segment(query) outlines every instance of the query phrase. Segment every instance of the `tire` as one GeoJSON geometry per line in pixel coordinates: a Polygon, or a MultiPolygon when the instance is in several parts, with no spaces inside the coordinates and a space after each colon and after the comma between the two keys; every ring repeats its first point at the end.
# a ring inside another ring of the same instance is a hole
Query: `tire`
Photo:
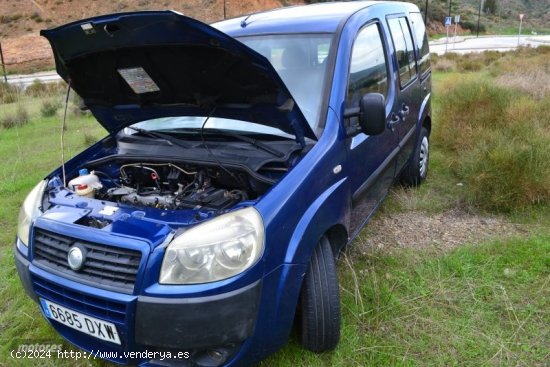
{"type": "Polygon", "coordinates": [[[402,173],[401,178],[401,183],[407,186],[416,187],[422,184],[425,180],[428,174],[429,156],[429,136],[426,128],[422,126],[419,138],[416,146],[412,154],[409,164],[402,173]]]}
{"type": "Polygon", "coordinates": [[[340,335],[340,311],[339,288],[337,277],[335,261],[329,240],[324,236],[315,249],[309,263],[300,294],[300,303],[298,311],[298,321],[301,343],[307,349],[317,353],[334,349],[338,343],[340,335]]]}

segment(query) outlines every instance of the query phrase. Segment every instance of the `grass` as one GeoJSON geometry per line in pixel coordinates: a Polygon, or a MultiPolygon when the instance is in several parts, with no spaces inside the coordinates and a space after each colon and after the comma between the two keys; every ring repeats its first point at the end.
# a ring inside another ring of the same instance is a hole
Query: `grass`
{"type": "MultiPolygon", "coordinates": [[[[550,304],[550,210],[547,204],[540,202],[514,208],[505,214],[511,221],[536,225],[521,238],[468,243],[453,250],[419,249],[400,249],[389,251],[365,247],[365,230],[338,265],[342,303],[342,338],[335,351],[318,355],[302,350],[294,333],[287,346],[260,365],[265,366],[372,366],[478,365],[543,366],[550,364],[550,329],[550,304]]],[[[494,188],[505,184],[522,185],[526,182],[520,174],[500,181],[498,176],[522,169],[522,165],[505,154],[525,145],[527,157],[537,157],[529,149],[545,152],[543,130],[548,127],[541,113],[549,96],[521,93],[521,84],[498,78],[511,73],[532,58],[539,62],[546,58],[531,50],[513,53],[453,58],[449,70],[434,73],[434,119],[429,180],[417,191],[396,186],[373,220],[398,212],[421,212],[432,215],[459,207],[472,212],[500,211],[484,202],[476,203],[470,195],[479,195],[480,200],[490,199],[494,188]],[[477,183],[489,191],[481,195],[471,188],[480,171],[496,180],[477,183]],[[489,160],[487,168],[479,158],[488,152],[501,152],[505,160],[489,160]],[[467,72],[461,64],[474,61],[480,65],[467,72]],[[481,126],[496,136],[493,140],[481,132],[481,126]],[[484,151],[476,143],[481,137],[488,148],[484,151]],[[507,159],[511,161],[509,166],[500,166],[507,159]]],[[[58,116],[44,117],[40,108],[48,101],[62,100],[62,95],[38,92],[44,87],[36,87],[36,97],[25,93],[12,103],[2,105],[0,116],[14,112],[22,104],[30,116],[27,124],[0,131],[0,233],[0,299],[4,300],[0,306],[0,366],[31,366],[34,360],[11,360],[9,352],[15,340],[39,340],[67,344],[49,327],[36,306],[24,293],[15,271],[12,250],[19,207],[27,192],[44,176],[60,164],[59,143],[60,120],[58,116]]],[[[89,115],[72,112],[66,133],[66,156],[73,156],[105,133],[89,115]]],[[[70,366],[107,365],[104,361],[41,360],[45,366],[70,366]]],[[[538,157],[525,173],[536,172],[546,165],[538,157]]],[[[441,62],[444,58],[435,60],[434,69],[441,62]]]]}
{"type": "MultiPolygon", "coordinates": [[[[464,200],[473,206],[492,211],[509,212],[535,205],[550,205],[550,94],[547,85],[550,80],[550,64],[547,57],[550,52],[550,48],[544,47],[540,49],[527,49],[505,55],[493,52],[469,56],[456,56],[447,59],[456,63],[455,67],[460,70],[462,65],[475,62],[479,65],[475,73],[449,75],[441,85],[442,97],[437,107],[436,117],[447,116],[438,121],[439,128],[434,133],[435,144],[445,153],[447,163],[456,177],[466,185],[464,200]]],[[[437,59],[435,67],[443,59],[437,59]]]]}
{"type": "MultiPolygon", "coordinates": [[[[0,129],[0,158],[0,199],[2,204],[0,208],[0,277],[3,281],[0,285],[0,299],[4,300],[0,305],[0,366],[31,365],[33,360],[16,361],[8,357],[9,342],[13,339],[42,340],[53,340],[60,342],[59,338],[49,327],[42,318],[35,304],[24,294],[15,270],[12,251],[19,208],[28,191],[42,178],[60,164],[60,148],[59,133],[62,125],[59,117],[42,117],[40,111],[42,98],[23,97],[18,103],[2,105],[2,114],[18,109],[17,104],[24,105],[30,115],[30,121],[25,125],[7,129],[0,129]]],[[[66,157],[72,156],[84,149],[92,136],[97,140],[107,133],[90,117],[85,115],[70,118],[66,132],[66,157]]],[[[61,361],[42,361],[45,365],[57,366],[61,361]]],[[[65,361],[66,365],[72,365],[71,361],[65,361]]]]}
{"type": "Polygon", "coordinates": [[[302,352],[295,336],[282,351],[264,362],[261,366],[405,366],[456,365],[477,366],[481,365],[542,366],[548,364],[550,329],[542,327],[550,322],[549,302],[550,298],[550,237],[534,237],[528,240],[518,239],[501,242],[464,246],[444,256],[429,255],[413,250],[402,251],[392,256],[372,250],[362,253],[353,250],[339,267],[343,317],[342,341],[334,352],[319,355],[302,352]]]}

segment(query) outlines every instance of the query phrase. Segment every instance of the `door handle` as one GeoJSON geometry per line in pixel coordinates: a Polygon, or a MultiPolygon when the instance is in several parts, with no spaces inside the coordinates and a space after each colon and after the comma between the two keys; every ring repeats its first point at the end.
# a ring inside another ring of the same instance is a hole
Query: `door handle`
{"type": "Polygon", "coordinates": [[[388,124],[388,127],[392,130],[390,131],[394,131],[394,126],[400,122],[402,118],[399,115],[392,112],[391,115],[390,120],[388,124]]]}
{"type": "Polygon", "coordinates": [[[404,103],[403,102],[402,108],[399,112],[399,115],[404,121],[407,115],[408,116],[410,112],[410,109],[408,105],[404,103]]]}

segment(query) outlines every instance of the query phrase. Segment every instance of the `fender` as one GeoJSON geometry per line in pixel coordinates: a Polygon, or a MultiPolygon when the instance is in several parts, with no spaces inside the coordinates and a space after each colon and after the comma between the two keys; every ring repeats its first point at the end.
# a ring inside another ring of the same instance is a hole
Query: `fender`
{"type": "MultiPolygon", "coordinates": [[[[420,107],[419,112],[418,119],[416,123],[415,131],[414,136],[415,134],[415,147],[418,143],[418,141],[420,134],[421,128],[425,119],[431,115],[431,92],[424,97],[424,98],[420,107]]],[[[410,160],[407,161],[410,162],[410,160]]]]}
{"type": "Polygon", "coordinates": [[[418,131],[422,125],[422,124],[426,117],[429,117],[431,114],[431,92],[427,94],[422,102],[421,106],[419,110],[419,117],[417,123],[417,125],[418,131]]]}
{"type": "Polygon", "coordinates": [[[347,228],[345,217],[349,214],[350,206],[349,202],[342,203],[342,198],[349,197],[346,188],[347,177],[344,177],[326,190],[314,201],[306,211],[296,226],[291,238],[284,262],[291,264],[307,264],[314,248],[324,233],[334,225],[341,224],[347,228]]]}

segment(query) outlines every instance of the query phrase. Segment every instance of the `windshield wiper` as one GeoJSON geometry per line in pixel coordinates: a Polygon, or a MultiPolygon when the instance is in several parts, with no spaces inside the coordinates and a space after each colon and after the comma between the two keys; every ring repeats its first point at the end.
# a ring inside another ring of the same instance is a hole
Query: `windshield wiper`
{"type": "Polygon", "coordinates": [[[182,142],[178,139],[170,135],[154,131],[147,130],[135,127],[129,127],[129,128],[147,136],[164,140],[174,145],[177,145],[184,148],[190,148],[188,145],[182,142]]]}
{"type": "Polygon", "coordinates": [[[220,134],[231,137],[246,142],[279,158],[283,158],[285,154],[258,140],[253,138],[228,131],[215,128],[208,128],[205,130],[215,131],[220,134]]]}

